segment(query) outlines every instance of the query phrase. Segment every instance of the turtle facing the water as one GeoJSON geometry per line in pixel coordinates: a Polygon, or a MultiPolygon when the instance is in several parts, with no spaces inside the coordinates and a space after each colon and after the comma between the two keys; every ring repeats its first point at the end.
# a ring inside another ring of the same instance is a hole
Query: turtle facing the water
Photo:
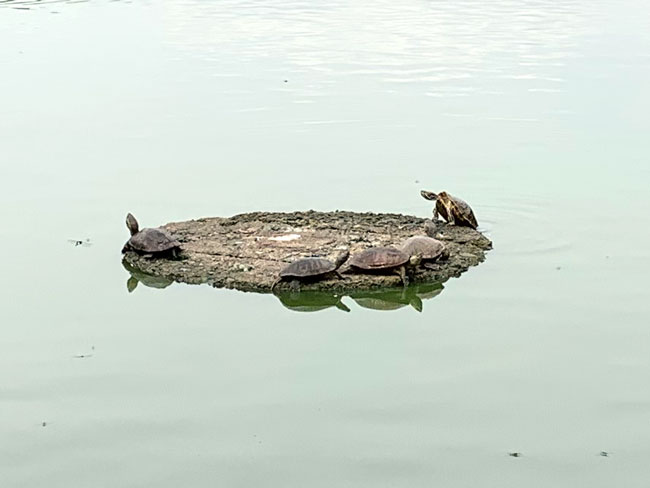
{"type": "Polygon", "coordinates": [[[442,257],[447,253],[445,245],[440,241],[431,237],[425,236],[414,236],[407,239],[401,246],[401,251],[411,256],[418,256],[424,261],[435,261],[442,257]]]}
{"type": "Polygon", "coordinates": [[[345,251],[341,252],[336,258],[334,262],[324,258],[313,257],[303,258],[293,262],[281,270],[277,278],[271,287],[272,292],[280,281],[292,281],[292,286],[297,288],[297,282],[309,279],[318,279],[324,277],[329,274],[335,274],[337,277],[342,278],[337,270],[349,258],[349,250],[345,248],[345,251]]]}
{"type": "Polygon", "coordinates": [[[432,200],[436,202],[433,213],[433,219],[436,220],[439,213],[449,224],[470,227],[475,229],[479,226],[471,208],[466,202],[443,191],[437,194],[426,190],[421,190],[421,196],[428,200],[432,200]]]}
{"type": "Polygon", "coordinates": [[[408,285],[408,279],[406,275],[406,264],[418,265],[421,259],[416,256],[411,256],[395,248],[389,247],[372,247],[354,255],[350,261],[350,266],[356,270],[367,271],[394,271],[399,275],[404,286],[408,285]]]}
{"type": "Polygon", "coordinates": [[[131,238],[127,241],[122,250],[122,254],[128,251],[133,251],[137,253],[152,256],[161,257],[166,256],[177,257],[180,251],[180,242],[173,237],[169,232],[161,228],[145,228],[140,231],[138,222],[132,214],[128,213],[126,219],[126,224],[131,234],[131,238]]]}

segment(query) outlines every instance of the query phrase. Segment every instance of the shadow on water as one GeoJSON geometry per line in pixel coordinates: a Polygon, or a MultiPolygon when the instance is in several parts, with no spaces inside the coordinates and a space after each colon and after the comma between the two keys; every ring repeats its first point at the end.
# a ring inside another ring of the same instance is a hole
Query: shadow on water
{"type": "Polygon", "coordinates": [[[123,267],[129,272],[130,276],[127,282],[127,289],[129,293],[132,293],[140,283],[147,287],[160,289],[164,289],[171,285],[174,281],[169,278],[148,274],[134,267],[125,261],[123,259],[122,263],[123,267]]]}
{"type": "Polygon", "coordinates": [[[300,312],[315,312],[334,307],[346,312],[350,312],[350,310],[342,301],[342,296],[338,294],[324,291],[304,291],[302,292],[285,292],[275,294],[284,307],[293,311],[300,312]]]}
{"type": "MultiPolygon", "coordinates": [[[[423,301],[433,298],[442,292],[444,286],[440,283],[430,283],[412,285],[406,288],[395,288],[361,291],[349,294],[350,298],[358,305],[363,308],[382,311],[390,311],[409,306],[421,313],[423,309],[423,301]]],[[[304,291],[302,292],[285,292],[274,294],[285,307],[293,311],[306,312],[313,312],[335,307],[343,311],[350,312],[349,307],[342,302],[344,296],[335,293],[323,291],[304,291]]]]}
{"type": "MultiPolygon", "coordinates": [[[[382,311],[389,311],[396,310],[409,306],[419,312],[423,311],[423,301],[431,299],[440,294],[444,288],[442,283],[423,283],[411,285],[405,288],[388,288],[355,292],[344,295],[329,291],[286,291],[273,293],[285,308],[297,312],[317,312],[334,307],[345,312],[351,312],[350,308],[343,302],[343,297],[348,296],[358,305],[363,308],[382,311]]],[[[151,288],[163,289],[169,287],[175,280],[145,273],[123,260],[122,265],[128,272],[130,276],[127,281],[127,290],[131,294],[140,283],[145,286],[151,288]]]]}
{"type": "Polygon", "coordinates": [[[351,294],[351,298],[361,307],[374,310],[387,311],[395,310],[409,306],[421,313],[423,309],[423,300],[427,300],[433,298],[441,293],[444,287],[441,283],[428,283],[426,284],[418,284],[412,285],[406,288],[395,288],[360,292],[351,294]]]}

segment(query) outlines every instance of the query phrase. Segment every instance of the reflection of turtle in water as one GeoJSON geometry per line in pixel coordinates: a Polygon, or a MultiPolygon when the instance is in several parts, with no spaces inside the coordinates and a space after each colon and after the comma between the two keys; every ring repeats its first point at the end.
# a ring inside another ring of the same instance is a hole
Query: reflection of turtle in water
{"type": "Polygon", "coordinates": [[[391,271],[397,273],[400,277],[403,285],[407,287],[408,281],[406,274],[406,264],[415,265],[419,264],[420,259],[416,256],[412,257],[405,253],[397,249],[390,247],[376,247],[369,248],[353,256],[350,261],[350,265],[353,269],[366,272],[379,271],[391,271]]]}
{"type": "Polygon", "coordinates": [[[163,289],[169,286],[173,283],[172,279],[160,276],[157,276],[145,273],[129,264],[126,260],[122,261],[123,266],[131,275],[127,282],[127,289],[129,293],[133,292],[139,283],[151,288],[163,289]]]}
{"type": "Polygon", "coordinates": [[[180,251],[180,242],[175,239],[169,232],[161,228],[147,228],[140,230],[138,222],[133,215],[129,213],[126,218],[126,224],[132,236],[123,247],[122,252],[132,251],[152,257],[162,257],[166,256],[177,257],[180,251]]]}
{"type": "Polygon", "coordinates": [[[336,257],[334,262],[324,258],[313,257],[298,259],[281,270],[276,280],[272,285],[271,290],[274,290],[277,284],[283,281],[291,281],[292,288],[299,289],[299,281],[303,281],[321,279],[328,275],[333,274],[342,279],[337,270],[349,257],[349,250],[347,248],[336,257]]]}
{"type": "Polygon", "coordinates": [[[361,307],[375,310],[389,311],[399,309],[409,305],[419,312],[423,310],[423,299],[429,299],[434,297],[440,293],[443,289],[442,284],[438,283],[423,284],[413,285],[402,289],[396,288],[355,292],[350,295],[353,300],[361,307]]]}
{"type": "Polygon", "coordinates": [[[302,292],[289,292],[276,294],[276,296],[285,307],[291,310],[301,312],[313,312],[323,310],[331,307],[335,307],[348,313],[351,310],[341,301],[342,297],[337,294],[321,291],[304,291],[302,292]]]}
{"type": "Polygon", "coordinates": [[[437,194],[426,190],[421,190],[421,196],[428,200],[432,200],[436,202],[433,213],[433,219],[436,220],[439,214],[450,224],[470,227],[475,229],[479,226],[471,208],[466,202],[443,191],[437,194]]]}

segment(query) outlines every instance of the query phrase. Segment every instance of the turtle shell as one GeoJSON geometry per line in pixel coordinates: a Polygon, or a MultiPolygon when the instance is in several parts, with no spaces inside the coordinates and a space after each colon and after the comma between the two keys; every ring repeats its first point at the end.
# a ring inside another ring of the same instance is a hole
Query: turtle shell
{"type": "Polygon", "coordinates": [[[439,212],[445,220],[449,221],[448,214],[448,210],[452,213],[457,224],[468,226],[475,229],[479,226],[472,209],[465,201],[444,192],[441,192],[437,201],[437,208],[439,212]],[[444,213],[440,207],[446,207],[444,213]]]}
{"type": "Polygon", "coordinates": [[[355,267],[366,270],[381,269],[388,269],[398,267],[407,263],[411,259],[409,255],[395,248],[389,247],[375,247],[364,250],[360,253],[354,255],[350,261],[350,264],[355,267]]]}
{"type": "Polygon", "coordinates": [[[300,259],[286,266],[279,274],[281,278],[289,277],[304,278],[317,276],[331,272],[336,269],[336,265],[327,259],[313,257],[300,259]]]}
{"type": "Polygon", "coordinates": [[[415,236],[406,240],[401,247],[401,251],[411,256],[418,256],[424,260],[434,260],[440,257],[445,250],[445,245],[440,241],[430,237],[422,236],[415,236]]]}
{"type": "Polygon", "coordinates": [[[126,244],[124,250],[133,250],[137,252],[150,253],[160,253],[180,247],[180,242],[175,239],[168,231],[160,228],[145,228],[133,235],[126,244]]]}

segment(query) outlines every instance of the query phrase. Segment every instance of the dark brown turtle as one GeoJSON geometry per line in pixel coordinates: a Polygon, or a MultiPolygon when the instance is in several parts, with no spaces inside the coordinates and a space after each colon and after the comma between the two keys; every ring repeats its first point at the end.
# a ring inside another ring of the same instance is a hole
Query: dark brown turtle
{"type": "Polygon", "coordinates": [[[353,256],[350,261],[350,266],[354,269],[362,271],[391,271],[395,272],[399,275],[404,286],[408,285],[408,279],[406,275],[406,264],[417,265],[421,259],[416,256],[412,257],[405,253],[395,248],[389,247],[373,247],[365,250],[353,256]]]}
{"type": "Polygon", "coordinates": [[[478,223],[470,206],[464,201],[445,192],[441,192],[437,194],[426,190],[421,190],[421,196],[428,200],[432,200],[436,202],[433,213],[433,219],[436,220],[439,214],[449,223],[454,225],[470,227],[474,229],[478,228],[478,223]]]}
{"type": "Polygon", "coordinates": [[[173,237],[169,232],[161,228],[147,228],[140,230],[138,223],[134,216],[128,212],[126,219],[126,224],[131,234],[131,238],[127,241],[122,250],[122,253],[132,251],[153,257],[162,257],[166,256],[177,257],[180,251],[180,242],[173,237]]]}
{"type": "Polygon", "coordinates": [[[292,281],[292,288],[298,288],[298,282],[302,280],[315,279],[319,279],[334,273],[337,277],[342,278],[337,269],[349,258],[349,250],[347,249],[337,256],[334,262],[324,258],[315,257],[303,258],[293,262],[281,270],[276,280],[272,285],[271,290],[274,290],[277,284],[283,281],[292,281]]]}

